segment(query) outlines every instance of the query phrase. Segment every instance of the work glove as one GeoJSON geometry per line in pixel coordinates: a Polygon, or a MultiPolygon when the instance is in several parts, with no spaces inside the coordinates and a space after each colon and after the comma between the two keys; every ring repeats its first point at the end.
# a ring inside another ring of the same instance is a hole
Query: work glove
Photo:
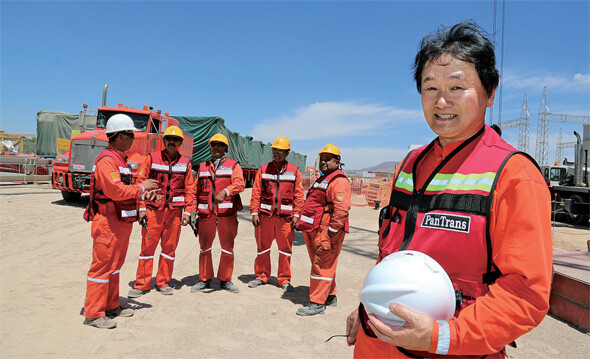
{"type": "Polygon", "coordinates": [[[198,215],[196,212],[192,212],[190,215],[190,219],[189,224],[193,231],[196,238],[198,235],[198,215]]]}

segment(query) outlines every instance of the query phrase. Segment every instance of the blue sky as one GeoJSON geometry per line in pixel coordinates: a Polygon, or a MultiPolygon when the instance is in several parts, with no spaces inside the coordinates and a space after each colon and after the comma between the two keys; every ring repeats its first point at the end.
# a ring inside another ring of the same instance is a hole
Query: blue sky
{"type": "MultiPolygon", "coordinates": [[[[309,165],[323,144],[334,143],[340,148],[348,169],[368,167],[384,161],[402,159],[409,145],[428,143],[434,136],[423,119],[419,95],[412,80],[411,65],[421,38],[442,25],[450,25],[465,19],[473,19],[491,34],[494,27],[494,1],[361,1],[299,2],[267,1],[231,2],[49,1],[39,2],[2,0],[0,4],[0,129],[12,133],[36,133],[36,113],[42,109],[77,113],[85,102],[93,109],[101,104],[103,84],[109,83],[108,103],[140,107],[146,104],[174,115],[203,116],[221,116],[231,130],[266,141],[281,135],[289,137],[294,150],[308,155],[309,165]]],[[[544,85],[547,89],[550,112],[590,115],[590,9],[588,1],[507,1],[505,17],[502,116],[504,121],[519,117],[524,94],[528,94],[531,118],[530,152],[534,155],[537,117],[544,85]]],[[[581,125],[550,124],[550,161],[554,161],[555,143],[561,127],[566,141],[574,141],[572,130],[581,131],[581,125]]],[[[498,67],[500,63],[501,17],[502,2],[498,1],[496,27],[498,67]]],[[[518,129],[505,130],[504,139],[517,146],[518,129]]],[[[493,122],[498,122],[499,104],[497,93],[493,122]]]]}

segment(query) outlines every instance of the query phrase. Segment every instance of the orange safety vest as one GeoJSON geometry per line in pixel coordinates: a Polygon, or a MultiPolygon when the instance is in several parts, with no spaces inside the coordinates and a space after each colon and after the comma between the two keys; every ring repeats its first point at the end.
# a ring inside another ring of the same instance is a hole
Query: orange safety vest
{"type": "Polygon", "coordinates": [[[99,155],[95,161],[91,175],[90,182],[90,196],[89,203],[82,217],[87,221],[92,221],[97,212],[103,215],[110,213],[116,213],[121,221],[126,222],[135,222],[138,218],[138,202],[135,198],[121,201],[114,201],[99,190],[95,190],[95,169],[102,158],[106,157],[110,157],[114,159],[119,167],[119,171],[122,183],[129,185],[133,185],[135,181],[132,176],[131,169],[127,162],[107,147],[99,155]]]}
{"type": "Polygon", "coordinates": [[[260,198],[260,207],[259,211],[261,215],[272,216],[274,212],[277,216],[291,218],[295,212],[293,207],[296,175],[298,168],[294,165],[287,162],[282,171],[278,171],[277,166],[272,162],[262,165],[261,170],[262,188],[260,198]]]}
{"type": "Polygon", "coordinates": [[[201,162],[199,169],[197,187],[197,211],[199,216],[204,218],[208,217],[213,213],[221,217],[232,215],[243,208],[239,194],[232,196],[227,195],[223,202],[216,205],[214,199],[216,194],[223,190],[231,184],[231,177],[234,169],[238,162],[232,159],[224,158],[220,163],[216,171],[211,165],[211,161],[201,162]]]}
{"type": "Polygon", "coordinates": [[[170,161],[164,150],[153,152],[149,154],[151,158],[151,164],[149,178],[156,179],[159,183],[159,187],[158,194],[163,196],[162,202],[146,202],[147,206],[161,210],[167,206],[172,209],[185,207],[185,180],[189,166],[189,159],[177,153],[176,159],[170,161]]]}
{"type": "MultiPolygon", "coordinates": [[[[300,217],[295,227],[301,231],[310,232],[318,228],[319,228],[322,218],[325,213],[333,213],[334,209],[333,203],[327,202],[326,193],[328,187],[331,181],[338,177],[342,177],[347,178],[345,174],[340,170],[336,170],[328,175],[318,178],[308,192],[306,200],[301,210],[300,217]]],[[[344,230],[347,234],[349,230],[349,223],[347,218],[344,225],[344,230]]]]}

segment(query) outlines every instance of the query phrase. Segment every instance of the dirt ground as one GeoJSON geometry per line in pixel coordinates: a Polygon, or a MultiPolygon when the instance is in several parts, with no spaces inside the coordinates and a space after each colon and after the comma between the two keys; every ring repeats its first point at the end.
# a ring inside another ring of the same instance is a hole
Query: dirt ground
{"type": "MultiPolygon", "coordinates": [[[[133,318],[117,318],[118,326],[115,330],[100,330],[83,325],[82,309],[86,287],[86,276],[91,260],[92,243],[89,224],[81,219],[87,196],[74,205],[63,202],[60,192],[45,186],[0,186],[0,358],[231,358],[352,358],[352,348],[347,346],[345,338],[336,337],[326,343],[326,339],[336,334],[345,334],[345,317],[359,304],[358,296],[366,275],[375,263],[376,250],[377,210],[355,207],[351,212],[351,233],[346,237],[337,271],[338,293],[338,307],[329,307],[324,315],[301,317],[295,315],[296,308],[307,302],[310,264],[303,239],[299,233],[295,237],[292,264],[294,292],[286,293],[276,286],[276,278],[272,276],[270,284],[254,289],[247,288],[247,282],[254,278],[252,266],[257,252],[247,207],[239,215],[240,225],[235,247],[234,283],[242,290],[238,295],[219,290],[217,281],[208,293],[190,293],[190,287],[198,281],[198,242],[189,228],[183,231],[176,254],[172,296],[164,296],[155,291],[134,300],[127,299],[126,295],[134,281],[141,240],[138,224],[132,234],[126,262],[121,271],[121,302],[137,309],[133,318]]],[[[590,351],[590,336],[548,315],[540,326],[517,340],[518,349],[508,349],[512,358],[587,358],[590,351]]],[[[589,229],[559,224],[554,229],[555,249],[586,251],[589,229]]],[[[213,251],[215,269],[219,261],[220,249],[216,240],[213,251]]],[[[274,244],[272,250],[273,276],[276,272],[277,250],[274,244]]],[[[248,189],[243,197],[246,205],[251,194],[248,189]]]]}

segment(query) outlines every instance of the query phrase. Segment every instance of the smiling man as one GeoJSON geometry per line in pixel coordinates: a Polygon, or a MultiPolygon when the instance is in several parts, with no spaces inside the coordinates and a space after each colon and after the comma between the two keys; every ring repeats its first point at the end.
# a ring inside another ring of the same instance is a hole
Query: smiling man
{"type": "Polygon", "coordinates": [[[437,320],[392,301],[388,306],[391,312],[406,322],[403,326],[391,326],[366,313],[362,305],[347,318],[348,345],[356,344],[354,355],[358,358],[393,358],[442,356],[447,357],[474,357],[505,358],[504,347],[539,324],[548,310],[552,267],[552,246],[550,222],[550,197],[544,180],[534,160],[510,146],[491,128],[485,124],[486,108],[493,106],[495,90],[499,80],[493,45],[475,23],[463,22],[424,38],[415,59],[414,76],[421,99],[425,119],[437,137],[433,142],[410,153],[397,168],[389,206],[383,209],[380,230],[378,263],[389,254],[402,250],[413,250],[427,254],[439,263],[450,277],[459,298],[454,317],[449,320],[437,320]]]}
{"type": "Polygon", "coordinates": [[[191,288],[191,292],[199,292],[211,287],[211,280],[214,275],[211,249],[216,233],[218,233],[221,247],[221,256],[217,276],[220,281],[221,288],[232,293],[239,293],[239,288],[231,282],[234,264],[234,242],[238,228],[237,211],[243,209],[239,194],[244,190],[245,184],[241,167],[237,161],[226,157],[226,153],[229,148],[229,140],[222,134],[216,134],[208,141],[212,157],[211,160],[202,162],[199,168],[197,184],[197,198],[198,234],[200,247],[199,264],[199,282],[191,288]]]}
{"type": "Polygon", "coordinates": [[[138,177],[141,181],[147,178],[157,180],[159,185],[158,201],[145,201],[140,204],[139,220],[146,219],[147,223],[142,230],[142,242],[134,288],[128,292],[128,298],[136,298],[150,291],[155,249],[160,242],[161,250],[155,284],[156,290],[164,295],[173,295],[173,289],[169,286],[172,276],[175,258],[175,251],[179,241],[181,226],[187,226],[190,217],[190,213],[195,211],[195,200],[196,186],[189,158],[180,154],[178,150],[182,144],[184,137],[182,130],[176,126],[170,126],[164,132],[163,140],[164,150],[152,152],[147,156],[139,170],[138,177]]]}
{"type": "Polygon", "coordinates": [[[336,270],[338,259],[345,235],[349,232],[349,211],[351,207],[351,187],[350,182],[340,168],[340,151],[334,144],[328,144],[319,151],[319,168],[322,174],[311,187],[301,211],[300,217],[296,225],[299,230],[303,231],[303,235],[311,262],[309,297],[309,304],[298,308],[296,314],[302,316],[310,316],[324,313],[327,306],[337,306],[336,270]]]}
{"type": "Polygon", "coordinates": [[[254,288],[267,283],[270,277],[271,269],[270,253],[272,242],[276,239],[279,254],[277,278],[278,284],[283,290],[291,292],[294,288],[291,284],[291,266],[290,266],[294,236],[294,227],[299,215],[304,198],[301,173],[297,167],[286,160],[290,150],[290,141],[285,137],[281,136],[276,138],[271,146],[272,150],[273,161],[263,165],[256,175],[252,189],[252,195],[250,203],[250,210],[254,227],[257,246],[257,255],[254,266],[256,278],[249,282],[248,287],[254,288]]]}

